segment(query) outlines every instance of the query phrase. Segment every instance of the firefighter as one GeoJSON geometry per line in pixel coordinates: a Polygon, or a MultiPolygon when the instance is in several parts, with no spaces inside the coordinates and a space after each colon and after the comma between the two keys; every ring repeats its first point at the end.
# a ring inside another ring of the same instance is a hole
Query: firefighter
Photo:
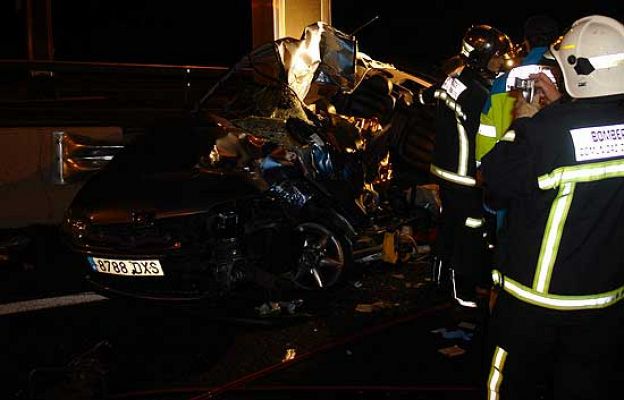
{"type": "Polygon", "coordinates": [[[479,124],[479,118],[493,80],[505,65],[507,59],[512,57],[513,46],[509,37],[500,31],[488,25],[472,25],[464,35],[460,54],[463,64],[442,82],[421,92],[419,97],[421,104],[437,104],[435,144],[430,172],[438,179],[442,207],[439,238],[436,247],[437,255],[450,274],[453,296],[461,306],[476,307],[476,286],[487,286],[487,269],[485,265],[486,248],[481,189],[476,187],[475,172],[475,138],[479,124]]]}
{"type": "MultiPolygon", "coordinates": [[[[513,120],[513,110],[515,99],[518,94],[507,90],[508,78],[511,71],[496,78],[491,89],[480,118],[480,124],[476,138],[476,159],[478,164],[484,155],[489,151],[508,129],[513,120]]],[[[558,22],[546,14],[538,14],[530,16],[525,22],[523,30],[524,36],[521,53],[526,53],[519,62],[519,66],[514,68],[515,72],[526,68],[547,67],[558,75],[555,60],[548,51],[548,46],[560,35],[558,22]]],[[[484,201],[484,208],[488,211],[486,221],[488,233],[493,243],[497,241],[496,232],[503,225],[505,210],[493,211],[486,193],[484,201]]]]}
{"type": "MultiPolygon", "coordinates": [[[[485,104],[481,117],[481,122],[476,139],[476,157],[478,161],[493,147],[498,139],[506,132],[512,121],[512,111],[516,98],[506,89],[507,79],[510,73],[506,73],[496,78],[494,82],[488,99],[485,104]]],[[[549,16],[539,14],[529,17],[524,23],[524,47],[528,52],[522,59],[519,66],[524,67],[531,65],[553,66],[554,61],[547,52],[549,45],[560,35],[558,23],[549,16]]]]}
{"type": "MultiPolygon", "coordinates": [[[[624,25],[609,17],[594,15],[577,20],[561,39],[550,48],[563,74],[564,87],[570,101],[561,100],[541,109],[534,114],[521,112],[507,133],[483,159],[481,166],[487,189],[508,206],[505,234],[506,240],[500,262],[492,272],[492,277],[500,292],[490,320],[490,331],[494,344],[487,389],[491,399],[538,399],[546,388],[555,399],[621,399],[624,326],[624,260],[624,77],[624,25]]],[[[517,106],[519,111],[538,107],[540,95],[531,103],[517,106]]]]}

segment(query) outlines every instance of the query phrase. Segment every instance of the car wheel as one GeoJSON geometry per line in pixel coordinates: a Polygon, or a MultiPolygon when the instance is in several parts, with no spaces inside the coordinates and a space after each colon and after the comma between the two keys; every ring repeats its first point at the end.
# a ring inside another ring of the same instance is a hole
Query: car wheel
{"type": "Polygon", "coordinates": [[[295,270],[292,280],[297,287],[308,290],[326,290],[335,286],[340,282],[345,272],[350,250],[342,236],[337,234],[319,222],[305,222],[296,226],[294,230],[294,250],[295,270]]]}

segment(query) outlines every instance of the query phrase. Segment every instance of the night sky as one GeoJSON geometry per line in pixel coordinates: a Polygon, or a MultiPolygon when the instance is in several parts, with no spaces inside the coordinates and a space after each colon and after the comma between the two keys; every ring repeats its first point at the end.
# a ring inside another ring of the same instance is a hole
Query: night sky
{"type": "MultiPolygon", "coordinates": [[[[195,0],[171,0],[167,1],[139,0],[52,0],[55,59],[66,60],[136,62],[230,66],[251,49],[251,11],[250,0],[205,1],[195,0]],[[216,26],[225,23],[226,27],[216,26]]],[[[537,13],[546,13],[556,18],[564,28],[579,17],[599,13],[624,21],[624,1],[618,0],[584,2],[588,5],[567,4],[563,6],[554,3],[530,1],[465,1],[434,0],[424,1],[394,0],[369,1],[361,0],[332,0],[333,26],[349,33],[378,14],[379,20],[360,31],[358,35],[361,50],[373,57],[409,69],[427,70],[434,69],[445,59],[457,53],[461,36],[471,24],[486,23],[494,26],[509,34],[516,41],[521,41],[522,25],[527,16],[537,13]],[[417,11],[406,10],[406,4],[417,11]]],[[[24,36],[19,13],[23,11],[25,0],[0,0],[0,58],[25,58],[24,36]]]]}
{"type": "Polygon", "coordinates": [[[604,14],[624,22],[624,0],[594,1],[568,2],[564,5],[547,0],[539,2],[532,0],[466,1],[462,2],[445,0],[411,1],[387,0],[375,1],[333,0],[333,25],[348,32],[354,29],[376,15],[380,16],[379,20],[365,28],[358,35],[361,50],[368,53],[375,58],[388,61],[407,68],[427,69],[433,66],[439,66],[443,60],[456,54],[459,50],[462,35],[471,24],[489,24],[510,35],[514,42],[522,41],[522,27],[526,18],[537,13],[544,13],[556,19],[563,30],[578,18],[593,14],[604,14]],[[404,8],[408,3],[418,11],[409,11],[404,8]]]}

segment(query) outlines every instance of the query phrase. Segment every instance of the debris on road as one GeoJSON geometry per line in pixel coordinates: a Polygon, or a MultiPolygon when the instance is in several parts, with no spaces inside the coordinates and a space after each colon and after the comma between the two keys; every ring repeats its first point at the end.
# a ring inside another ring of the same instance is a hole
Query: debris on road
{"type": "Polygon", "coordinates": [[[294,359],[296,355],[296,349],[292,348],[290,348],[286,350],[286,353],[283,359],[282,358],[282,362],[285,362],[290,361],[294,359]]]}
{"type": "Polygon", "coordinates": [[[262,316],[277,315],[284,313],[291,315],[295,314],[297,310],[303,303],[303,299],[298,299],[290,301],[267,302],[255,308],[257,313],[262,316]]]}
{"type": "Polygon", "coordinates": [[[281,312],[281,309],[278,302],[267,302],[255,308],[259,315],[264,316],[272,314],[276,314],[281,312]]]}
{"type": "Polygon", "coordinates": [[[355,311],[365,313],[371,313],[371,312],[390,307],[393,305],[383,301],[378,301],[371,304],[358,304],[355,309],[355,311]]]}
{"type": "Polygon", "coordinates": [[[450,358],[462,355],[466,353],[466,351],[460,347],[456,345],[450,347],[439,349],[438,348],[438,352],[450,358]]]}
{"type": "Polygon", "coordinates": [[[437,334],[437,333],[441,334],[444,339],[461,339],[467,341],[471,341],[474,333],[468,333],[460,329],[454,330],[449,330],[445,328],[439,328],[430,332],[437,334]]]}
{"type": "Polygon", "coordinates": [[[476,326],[476,324],[468,322],[463,321],[458,324],[458,326],[459,328],[471,330],[475,330],[476,326]]]}

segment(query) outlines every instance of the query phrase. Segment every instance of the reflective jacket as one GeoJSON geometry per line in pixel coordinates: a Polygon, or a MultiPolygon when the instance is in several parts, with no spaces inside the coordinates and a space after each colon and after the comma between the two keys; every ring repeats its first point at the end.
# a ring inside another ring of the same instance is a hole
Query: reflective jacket
{"type": "Polygon", "coordinates": [[[475,137],[478,129],[480,114],[489,92],[487,82],[469,67],[465,67],[458,77],[449,77],[440,84],[431,86],[420,94],[420,101],[424,104],[437,104],[435,145],[430,169],[432,174],[446,181],[464,186],[475,186],[475,137]]]}
{"type": "Polygon", "coordinates": [[[488,154],[483,158],[482,167],[487,188],[496,198],[508,200],[507,226],[504,236],[503,254],[493,272],[493,278],[504,290],[522,301],[551,309],[574,310],[603,308],[616,303],[624,294],[624,96],[611,96],[595,99],[584,99],[549,106],[530,118],[519,119],[488,154]]]}
{"type": "MultiPolygon", "coordinates": [[[[483,108],[480,120],[481,120],[476,139],[476,160],[480,161],[485,154],[490,151],[507,130],[513,121],[513,117],[512,113],[515,102],[515,98],[506,90],[506,83],[509,73],[505,73],[494,80],[489,96],[483,108]]],[[[529,52],[523,59],[520,66],[543,64],[549,64],[542,58],[548,47],[536,47],[529,52]]]]}

